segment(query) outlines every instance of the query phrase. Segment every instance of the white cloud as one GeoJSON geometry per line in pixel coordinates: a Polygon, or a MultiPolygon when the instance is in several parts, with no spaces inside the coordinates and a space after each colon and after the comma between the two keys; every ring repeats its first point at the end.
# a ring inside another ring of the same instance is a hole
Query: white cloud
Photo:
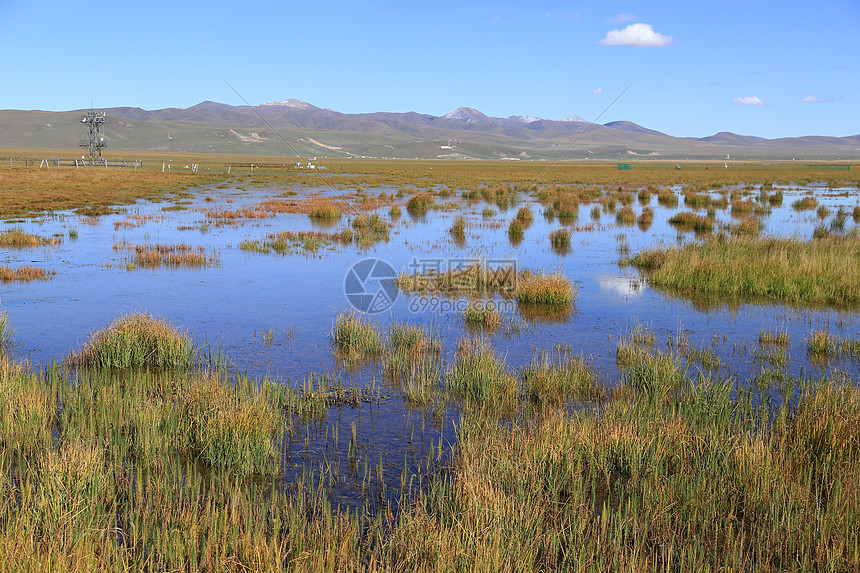
{"type": "Polygon", "coordinates": [[[630,13],[621,13],[614,16],[608,20],[609,23],[614,24],[632,21],[636,19],[635,15],[630,13]]]}
{"type": "Polygon", "coordinates": [[[799,100],[804,103],[829,103],[835,101],[837,98],[832,95],[827,95],[819,97],[809,94],[805,96],[799,100]]]}
{"type": "Polygon", "coordinates": [[[636,48],[657,47],[665,47],[671,45],[673,41],[672,37],[663,35],[654,31],[651,25],[642,23],[634,23],[621,30],[612,30],[606,33],[606,37],[598,42],[603,45],[614,46],[624,46],[636,48]]]}
{"type": "Polygon", "coordinates": [[[749,106],[763,106],[766,104],[757,96],[745,96],[733,98],[732,102],[735,104],[749,106]]]}
{"type": "Polygon", "coordinates": [[[593,94],[602,94],[604,93],[604,89],[601,87],[596,87],[598,88],[594,88],[592,91],[593,94]]]}

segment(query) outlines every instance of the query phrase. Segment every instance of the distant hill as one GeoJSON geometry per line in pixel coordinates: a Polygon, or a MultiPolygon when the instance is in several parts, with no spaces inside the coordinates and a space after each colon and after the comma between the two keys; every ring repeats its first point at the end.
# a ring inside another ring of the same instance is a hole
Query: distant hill
{"type": "MultiPolygon", "coordinates": [[[[575,114],[558,121],[527,115],[515,115],[505,118],[491,117],[471,107],[460,107],[442,116],[410,112],[385,112],[345,114],[292,98],[251,107],[205,101],[191,107],[148,110],[135,107],[108,108],[104,133],[109,149],[127,150],[244,153],[287,155],[412,158],[511,159],[604,159],[624,161],[636,158],[671,159],[722,159],[728,154],[734,159],[860,159],[860,135],[845,137],[808,136],[773,140],[724,132],[701,138],[679,138],[627,121],[613,121],[602,125],[588,122],[575,114]]],[[[0,110],[0,147],[75,148],[84,134],[80,124],[81,110],[62,112],[0,110]]]]}

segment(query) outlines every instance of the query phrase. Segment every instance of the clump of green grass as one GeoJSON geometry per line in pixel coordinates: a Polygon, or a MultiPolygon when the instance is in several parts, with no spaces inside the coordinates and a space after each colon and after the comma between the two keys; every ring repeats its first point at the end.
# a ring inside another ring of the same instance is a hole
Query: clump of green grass
{"type": "Polygon", "coordinates": [[[11,346],[13,331],[9,319],[7,311],[5,310],[0,311],[0,354],[5,353],[11,346]]]}
{"type": "Polygon", "coordinates": [[[790,337],[787,332],[776,332],[768,330],[766,331],[760,331],[758,341],[759,346],[790,346],[790,337]]]}
{"type": "Polygon", "coordinates": [[[656,340],[656,332],[637,322],[629,336],[631,342],[638,347],[654,347],[656,340]]]}
{"type": "Polygon", "coordinates": [[[647,393],[666,394],[679,388],[684,379],[676,357],[668,353],[657,351],[650,351],[646,348],[625,346],[622,341],[617,350],[617,361],[622,373],[622,379],[625,385],[647,393]]]}
{"type": "Polygon", "coordinates": [[[435,199],[433,195],[429,193],[417,193],[411,197],[407,204],[407,211],[411,214],[424,214],[435,205],[435,199]]]}
{"type": "Polygon", "coordinates": [[[653,208],[649,207],[644,207],[641,213],[636,221],[640,228],[647,229],[653,223],[654,213],[653,208]]]}
{"type": "Polygon", "coordinates": [[[26,233],[21,227],[14,227],[0,232],[0,247],[11,248],[31,248],[45,246],[57,246],[62,240],[58,237],[44,237],[37,235],[26,233]]]}
{"type": "Polygon", "coordinates": [[[492,268],[482,264],[476,264],[460,269],[454,269],[443,272],[436,272],[432,269],[425,273],[403,273],[398,276],[398,287],[405,293],[437,293],[450,295],[462,293],[469,294],[492,294],[496,292],[509,296],[513,295],[516,289],[518,276],[515,268],[511,267],[492,268]]]}
{"type": "MultiPolygon", "coordinates": [[[[213,412],[211,403],[200,408],[205,414],[196,420],[197,430],[196,440],[201,451],[199,459],[214,469],[230,471],[240,475],[274,473],[279,461],[279,451],[273,445],[272,440],[282,425],[282,415],[273,402],[260,393],[252,393],[241,398],[226,389],[221,389],[219,394],[226,397],[213,412]]],[[[217,380],[206,380],[206,384],[225,384],[217,380]]]]}
{"type": "Polygon", "coordinates": [[[571,230],[565,227],[563,227],[552,231],[549,235],[550,243],[554,251],[559,254],[566,254],[570,252],[571,248],[571,230]]]}
{"type": "Polygon", "coordinates": [[[26,265],[14,268],[0,266],[0,281],[4,282],[27,282],[35,280],[47,280],[54,274],[41,268],[26,265]]]}
{"type": "Polygon", "coordinates": [[[557,218],[564,224],[569,224],[575,221],[579,215],[579,201],[571,198],[557,200],[553,205],[557,218]]]}
{"type": "Polygon", "coordinates": [[[733,200],[731,204],[731,213],[734,215],[745,215],[753,211],[756,207],[754,202],[749,200],[733,200]]]}
{"type": "Polygon", "coordinates": [[[541,406],[552,405],[559,405],[572,398],[579,400],[591,400],[604,396],[603,388],[598,384],[595,375],[582,358],[575,358],[569,355],[561,355],[554,353],[541,352],[522,372],[522,381],[526,398],[530,402],[541,406]]]}
{"type": "Polygon", "coordinates": [[[655,248],[641,252],[632,259],[632,264],[642,269],[651,269],[650,282],[657,286],[669,287],[692,292],[759,296],[792,302],[838,304],[860,303],[860,237],[829,237],[806,242],[795,239],[740,237],[730,239],[717,235],[699,243],[667,248],[655,248]]]}
{"type": "Polygon", "coordinates": [[[768,203],[772,206],[777,207],[783,204],[784,197],[782,189],[775,192],[767,196],[768,203]]]}
{"type": "Polygon", "coordinates": [[[73,240],[78,238],[79,237],[79,233],[77,228],[71,228],[68,230],[68,234],[69,238],[73,240]]]}
{"type": "Polygon", "coordinates": [[[187,369],[193,367],[197,362],[197,353],[188,335],[164,321],[146,313],[135,313],[122,316],[115,320],[105,329],[95,332],[79,351],[71,354],[67,359],[70,364],[101,369],[120,369],[149,367],[160,368],[187,369]]]}
{"type": "Polygon", "coordinates": [[[517,379],[507,371],[503,362],[498,358],[488,340],[481,338],[465,338],[459,342],[454,364],[445,372],[445,386],[456,397],[479,403],[488,403],[511,407],[516,404],[519,389],[517,379]]]}
{"type": "Polygon", "coordinates": [[[755,216],[741,218],[738,222],[727,227],[727,230],[734,236],[758,236],[763,227],[762,221],[755,216]]]}
{"type": "Polygon", "coordinates": [[[634,210],[630,205],[626,205],[620,209],[616,212],[616,220],[619,224],[624,225],[633,225],[636,221],[636,215],[634,210]]]}
{"type": "Polygon", "coordinates": [[[813,196],[804,196],[804,197],[793,202],[791,206],[794,210],[798,211],[811,210],[815,209],[818,205],[817,199],[813,196]]]}
{"type": "Polygon", "coordinates": [[[464,217],[458,216],[452,226],[449,230],[449,234],[457,241],[461,242],[465,241],[465,234],[466,222],[464,217]]]}
{"type": "Polygon", "coordinates": [[[437,333],[430,331],[426,327],[394,323],[389,330],[389,348],[384,357],[383,372],[387,378],[398,383],[405,399],[411,404],[424,405],[432,403],[437,397],[441,379],[441,363],[440,359],[441,343],[437,333]]]}
{"type": "Polygon", "coordinates": [[[467,327],[480,329],[490,331],[497,329],[501,324],[502,320],[499,312],[492,308],[487,308],[482,305],[478,305],[470,304],[462,314],[463,321],[467,327]]]}
{"type": "Polygon", "coordinates": [[[332,342],[340,355],[348,360],[361,359],[381,354],[384,349],[382,338],[377,327],[367,320],[360,317],[354,312],[347,312],[337,314],[331,333],[332,342]]]}
{"type": "Polygon", "coordinates": [[[684,205],[691,209],[704,209],[711,206],[712,200],[711,196],[707,193],[698,193],[691,190],[683,192],[684,198],[684,205]]]}
{"type": "Polygon", "coordinates": [[[486,218],[490,218],[494,217],[497,213],[498,212],[494,209],[489,207],[487,207],[482,210],[482,217],[486,219],[486,218]]]}
{"type": "Polygon", "coordinates": [[[516,296],[518,302],[528,304],[565,305],[570,305],[575,300],[577,292],[569,278],[560,273],[544,274],[539,273],[523,272],[517,281],[516,296]]]}
{"type": "Polygon", "coordinates": [[[638,191],[638,200],[641,205],[647,205],[650,203],[652,190],[647,188],[638,191]]]}
{"type": "Polygon", "coordinates": [[[591,219],[594,221],[599,221],[601,217],[601,209],[599,206],[595,205],[596,206],[593,206],[590,212],[591,219]]]}
{"type": "Polygon", "coordinates": [[[812,333],[807,342],[807,353],[816,361],[825,361],[836,354],[837,346],[836,338],[831,335],[828,331],[820,330],[812,333]]]}
{"type": "Polygon", "coordinates": [[[511,219],[508,229],[508,235],[509,239],[512,244],[517,244],[523,240],[525,227],[524,223],[518,218],[511,219]]]}
{"type": "MultiPolygon", "coordinates": [[[[860,359],[860,338],[855,338],[853,339],[843,339],[838,341],[836,351],[837,349],[837,356],[842,357],[849,357],[855,359],[860,359]]],[[[0,339],[2,339],[1,335],[0,339]]]]}
{"type": "Polygon", "coordinates": [[[680,201],[678,196],[670,189],[661,188],[663,189],[658,190],[658,202],[660,206],[667,207],[677,207],[680,201]]]}
{"type": "Polygon", "coordinates": [[[634,202],[635,198],[633,194],[628,192],[617,192],[614,196],[618,203],[624,206],[630,206],[634,202]]]}
{"type": "Polygon", "coordinates": [[[529,226],[533,222],[534,218],[534,214],[532,210],[527,206],[523,206],[517,211],[516,219],[522,222],[525,227],[529,226]]]}
{"type": "Polygon", "coordinates": [[[393,220],[399,219],[402,215],[402,211],[400,206],[398,205],[394,205],[390,208],[389,213],[389,217],[393,220]]]}
{"type": "Polygon", "coordinates": [[[311,219],[328,220],[336,220],[341,218],[342,213],[336,204],[325,200],[316,200],[309,206],[307,211],[308,215],[311,219]]]}
{"type": "Polygon", "coordinates": [[[375,213],[371,215],[357,215],[352,222],[352,227],[355,232],[354,240],[363,246],[367,246],[384,241],[388,241],[390,228],[388,223],[381,217],[375,213]]]}
{"type": "Polygon", "coordinates": [[[714,220],[689,211],[685,211],[674,214],[668,221],[669,223],[680,228],[692,229],[698,231],[713,231],[714,220]]]}
{"type": "Polygon", "coordinates": [[[441,350],[441,342],[437,334],[425,327],[398,323],[393,323],[389,330],[389,342],[392,352],[405,352],[411,354],[420,354],[433,353],[438,354],[441,350]]]}

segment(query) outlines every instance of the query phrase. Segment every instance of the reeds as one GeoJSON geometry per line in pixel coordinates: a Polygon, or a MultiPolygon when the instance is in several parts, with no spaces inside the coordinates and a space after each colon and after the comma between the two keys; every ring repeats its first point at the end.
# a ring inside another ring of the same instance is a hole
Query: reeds
{"type": "Polygon", "coordinates": [[[135,313],[118,317],[106,328],[92,334],[88,342],[78,351],[71,354],[67,359],[70,364],[103,369],[118,369],[148,367],[180,369],[188,369],[197,363],[197,353],[188,335],[164,321],[146,313],[135,313]]]}
{"type": "Polygon", "coordinates": [[[729,239],[718,235],[699,243],[670,248],[655,248],[641,252],[633,258],[632,263],[639,268],[652,270],[650,276],[651,284],[694,292],[760,296],[795,303],[851,304],[860,301],[860,237],[829,237],[806,242],[795,239],[741,237],[729,239]]]}

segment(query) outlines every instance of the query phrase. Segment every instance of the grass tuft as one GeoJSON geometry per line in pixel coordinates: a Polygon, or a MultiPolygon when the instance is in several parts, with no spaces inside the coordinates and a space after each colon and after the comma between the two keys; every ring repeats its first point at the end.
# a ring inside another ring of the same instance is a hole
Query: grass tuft
{"type": "Polygon", "coordinates": [[[563,227],[549,233],[549,237],[552,248],[557,254],[566,254],[570,252],[571,248],[571,232],[569,228],[563,227]]]}
{"type": "Polygon", "coordinates": [[[516,405],[518,390],[518,380],[507,371],[503,362],[498,358],[488,340],[481,338],[465,338],[459,342],[454,364],[445,372],[445,386],[456,397],[479,403],[488,403],[506,406],[516,405]]]}
{"type": "Polygon", "coordinates": [[[531,273],[526,271],[517,279],[516,297],[519,303],[533,304],[537,303],[551,305],[570,305],[576,298],[577,292],[569,278],[560,273],[546,274],[531,273]]]}
{"type": "Polygon", "coordinates": [[[860,238],[851,236],[839,237],[826,237],[807,242],[796,239],[749,237],[744,236],[727,240],[724,236],[716,235],[700,243],[668,248],[656,248],[641,252],[632,259],[632,265],[651,271],[649,277],[652,284],[691,292],[757,296],[797,303],[846,305],[860,302],[860,238]]]}
{"type": "Polygon", "coordinates": [[[68,363],[77,366],[85,366],[100,369],[119,369],[147,367],[181,369],[188,369],[197,363],[197,353],[188,335],[164,321],[145,313],[135,313],[119,317],[105,329],[95,332],[81,350],[69,356],[68,363]]]}
{"type": "Polygon", "coordinates": [[[569,355],[561,355],[542,352],[522,372],[522,381],[526,398],[531,403],[543,406],[548,405],[559,405],[572,398],[579,400],[591,400],[604,396],[604,391],[597,383],[596,376],[581,358],[575,358],[569,355]]]}
{"type": "Polygon", "coordinates": [[[15,268],[0,266],[0,281],[4,282],[27,282],[35,280],[45,280],[49,279],[53,276],[53,272],[47,271],[41,268],[27,265],[15,268]]]}
{"type": "Polygon", "coordinates": [[[348,360],[358,360],[378,355],[382,353],[384,349],[382,338],[376,326],[371,323],[366,319],[359,317],[354,311],[337,314],[331,333],[332,341],[340,356],[348,360]]]}
{"type": "Polygon", "coordinates": [[[16,227],[0,232],[0,247],[11,248],[31,248],[45,246],[55,246],[61,243],[60,237],[44,237],[24,232],[21,227],[16,227]]]}

